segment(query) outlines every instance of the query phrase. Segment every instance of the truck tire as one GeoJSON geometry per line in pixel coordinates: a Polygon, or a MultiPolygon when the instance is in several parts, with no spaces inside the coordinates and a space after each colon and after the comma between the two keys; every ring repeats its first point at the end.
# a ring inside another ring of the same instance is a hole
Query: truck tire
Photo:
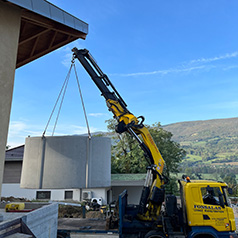
{"type": "Polygon", "coordinates": [[[214,236],[209,234],[202,234],[194,236],[194,238],[214,238],[214,236]]]}
{"type": "Polygon", "coordinates": [[[160,231],[153,230],[151,231],[150,231],[146,234],[144,238],[166,238],[166,236],[160,231]]]}
{"type": "Polygon", "coordinates": [[[68,234],[63,232],[58,232],[57,234],[57,238],[63,238],[70,237],[70,236],[69,232],[68,234]]]}
{"type": "Polygon", "coordinates": [[[57,238],[65,238],[65,236],[60,234],[57,234],[57,238]]]}

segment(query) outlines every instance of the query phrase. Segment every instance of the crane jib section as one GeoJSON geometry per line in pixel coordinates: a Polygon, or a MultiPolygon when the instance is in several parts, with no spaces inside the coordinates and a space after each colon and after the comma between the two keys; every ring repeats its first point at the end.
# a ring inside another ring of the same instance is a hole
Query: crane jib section
{"type": "MultiPolygon", "coordinates": [[[[143,199],[141,207],[145,212],[146,203],[152,199],[148,198],[153,194],[153,190],[155,187],[159,189],[162,188],[164,183],[165,183],[166,179],[162,174],[164,166],[164,161],[149,131],[143,124],[144,118],[143,116],[137,117],[132,114],[127,108],[127,105],[123,99],[109,79],[106,74],[104,74],[93,58],[90,54],[88,50],[85,49],[79,50],[75,48],[71,50],[74,52],[74,57],[78,59],[82,65],[96,85],[105,99],[108,107],[110,112],[112,112],[118,123],[116,128],[116,132],[120,133],[127,132],[131,134],[138,142],[140,146],[145,153],[145,157],[150,164],[149,168],[154,175],[152,181],[148,187],[147,191],[142,195],[143,199]]],[[[152,207],[155,205],[152,204],[148,207],[152,207]]],[[[161,205],[161,202],[158,202],[159,206],[161,205]]],[[[150,210],[156,210],[151,208],[150,210]]],[[[161,209],[157,209],[158,214],[158,211],[161,209]]],[[[147,214],[144,218],[149,215],[147,214]]]]}

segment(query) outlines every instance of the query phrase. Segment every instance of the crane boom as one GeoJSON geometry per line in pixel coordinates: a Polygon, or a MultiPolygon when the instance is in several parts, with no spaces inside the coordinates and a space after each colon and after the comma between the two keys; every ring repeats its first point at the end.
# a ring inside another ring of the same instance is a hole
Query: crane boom
{"type": "Polygon", "coordinates": [[[142,219],[147,220],[153,219],[159,215],[161,204],[164,196],[163,185],[165,183],[165,179],[162,174],[164,165],[164,161],[152,137],[147,128],[143,124],[144,120],[144,116],[136,117],[127,109],[127,105],[123,99],[109,79],[107,75],[103,73],[103,72],[92,57],[87,49],[78,50],[77,48],[73,48],[74,58],[77,58],[85,69],[101,92],[102,95],[105,99],[110,112],[112,112],[118,123],[116,127],[116,132],[119,133],[128,132],[137,140],[140,146],[145,153],[145,156],[150,165],[147,168],[147,175],[144,187],[143,189],[139,206],[139,211],[142,219]]]}

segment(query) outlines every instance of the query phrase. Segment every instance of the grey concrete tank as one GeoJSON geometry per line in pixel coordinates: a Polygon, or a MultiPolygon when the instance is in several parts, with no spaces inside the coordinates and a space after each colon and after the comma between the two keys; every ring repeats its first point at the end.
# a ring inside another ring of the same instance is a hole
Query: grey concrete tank
{"type": "Polygon", "coordinates": [[[56,136],[52,137],[30,137],[26,138],[21,179],[21,188],[48,189],[75,188],[94,188],[107,187],[111,186],[111,142],[110,138],[104,137],[93,137],[90,139],[85,136],[56,136]]]}

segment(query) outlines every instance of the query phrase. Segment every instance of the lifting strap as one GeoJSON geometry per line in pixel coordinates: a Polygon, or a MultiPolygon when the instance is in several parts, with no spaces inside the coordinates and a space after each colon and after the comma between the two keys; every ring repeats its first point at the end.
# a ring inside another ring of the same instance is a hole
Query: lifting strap
{"type": "Polygon", "coordinates": [[[74,57],[72,61],[72,62],[74,69],[76,78],[79,91],[81,99],[83,109],[86,123],[87,127],[89,140],[90,138],[91,140],[91,135],[88,121],[85,107],[83,98],[82,93],[80,86],[78,77],[75,65],[74,61],[75,63],[74,57]]]}
{"type": "Polygon", "coordinates": [[[61,100],[57,115],[52,133],[52,137],[53,136],[56,128],[60,113],[64,99],[68,84],[72,68],[74,68],[74,70],[78,87],[79,92],[82,104],[84,114],[86,122],[88,133],[88,138],[91,139],[91,135],[88,121],[85,107],[83,99],[82,91],[81,90],[77,73],[75,65],[75,62],[74,57],[71,62],[71,65],[64,82],[59,94],[57,98],[56,102],[50,115],[49,119],[47,123],[44,131],[42,135],[42,137],[45,137],[45,134],[48,128],[49,124],[51,120],[55,110],[60,99],[61,98],[61,100]],[[61,94],[62,95],[62,99],[61,96],[61,94]]]}

